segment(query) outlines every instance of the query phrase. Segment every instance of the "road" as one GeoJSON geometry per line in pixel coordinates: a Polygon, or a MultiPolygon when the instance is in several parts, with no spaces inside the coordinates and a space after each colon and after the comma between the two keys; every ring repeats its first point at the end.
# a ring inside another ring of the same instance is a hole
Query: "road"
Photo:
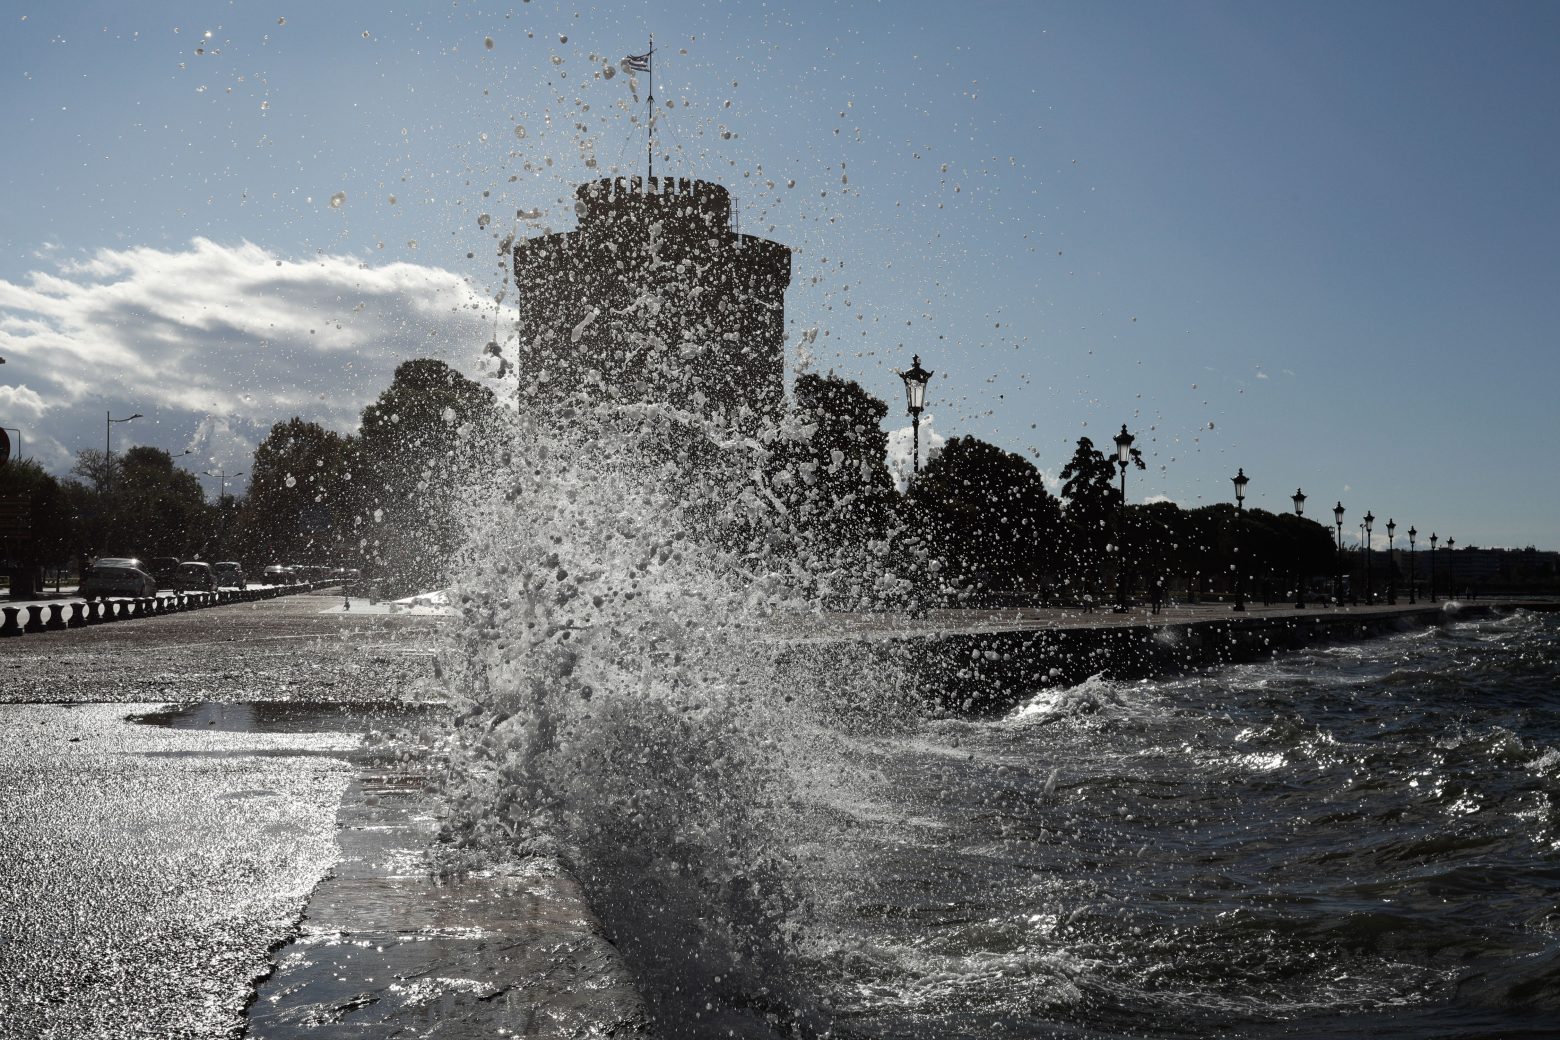
{"type": "Polygon", "coordinates": [[[415,697],[430,671],[423,638],[438,619],[403,615],[338,612],[343,601],[339,590],[324,589],[316,592],[57,632],[32,633],[22,638],[0,641],[0,702],[70,702],[323,699],[344,703],[379,701],[409,694],[415,697]]]}
{"type": "Polygon", "coordinates": [[[336,810],[355,773],[347,754],[360,743],[356,733],[206,731],[144,725],[128,720],[172,702],[211,700],[371,703],[415,690],[428,669],[418,637],[433,621],[320,613],[342,602],[338,593],[294,596],[0,641],[0,887],[0,1033],[8,1037],[218,1037],[239,1035],[255,979],[271,970],[270,949],[292,934],[310,892],[337,857],[336,810]]]}
{"type": "Polygon", "coordinates": [[[452,883],[430,877],[423,859],[440,807],[395,753],[406,743],[363,743],[365,729],[404,730],[410,722],[404,701],[430,699],[432,617],[342,611],[340,593],[320,592],[0,641],[0,927],[0,1036],[66,1040],[254,1037],[269,1040],[430,1034],[448,1037],[631,1035],[643,1019],[637,996],[572,878],[554,861],[536,858],[452,883]]]}

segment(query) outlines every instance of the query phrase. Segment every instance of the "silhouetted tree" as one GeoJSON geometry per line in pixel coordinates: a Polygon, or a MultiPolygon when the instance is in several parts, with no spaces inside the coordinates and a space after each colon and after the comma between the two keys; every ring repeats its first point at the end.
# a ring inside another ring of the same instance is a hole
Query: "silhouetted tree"
{"type": "Polygon", "coordinates": [[[1040,472],[1028,459],[967,435],[949,440],[930,461],[910,489],[915,525],[927,533],[933,552],[949,570],[948,578],[962,589],[970,601],[980,603],[1019,599],[1038,599],[1044,595],[1047,574],[1056,566],[1062,523],[1059,503],[1046,489],[1040,472]]]}
{"type": "MultiPolygon", "coordinates": [[[[789,548],[803,557],[799,571],[813,575],[825,600],[839,607],[860,607],[877,602],[888,541],[895,527],[899,497],[886,466],[887,436],[880,426],[888,406],[849,379],[807,373],[799,376],[793,389],[793,404],[771,456],[768,481],[782,505],[791,529],[789,548]]],[[[763,555],[773,552],[775,545],[754,546],[763,555]]],[[[756,530],[747,533],[762,542],[767,532],[756,530]]]]}
{"type": "Polygon", "coordinates": [[[390,386],[363,412],[358,450],[356,538],[368,568],[381,574],[391,592],[421,592],[443,587],[449,580],[449,565],[464,536],[457,515],[457,491],[485,471],[498,425],[492,418],[497,402],[492,393],[436,359],[416,359],[399,365],[390,386]]]}
{"type": "Polygon", "coordinates": [[[1120,493],[1114,482],[1116,471],[1113,461],[1097,449],[1088,437],[1080,437],[1072,458],[1062,470],[1062,497],[1065,501],[1064,515],[1067,522],[1066,569],[1082,595],[1095,595],[1101,590],[1101,569],[1111,543],[1120,493]]]}
{"type": "Polygon", "coordinates": [[[792,469],[794,477],[788,499],[794,503],[801,525],[831,544],[856,543],[882,536],[897,496],[886,465],[887,435],[880,427],[888,406],[852,381],[832,375],[799,375],[794,388],[794,419],[807,436],[782,458],[792,469]]]}
{"type": "Polygon", "coordinates": [[[156,556],[194,556],[205,550],[210,534],[209,516],[198,478],[176,466],[172,456],[163,449],[138,444],[107,459],[100,449],[78,450],[72,472],[79,479],[66,482],[62,488],[76,519],[75,550],[79,556],[122,555],[145,559],[156,556]]]}
{"type": "Polygon", "coordinates": [[[0,562],[9,577],[11,594],[19,598],[31,594],[40,580],[39,570],[44,566],[66,564],[74,551],[75,525],[71,502],[60,482],[33,460],[12,460],[0,467],[0,502],[26,522],[29,528],[28,537],[0,536],[0,562]]]}
{"type": "Polygon", "coordinates": [[[255,451],[247,496],[239,512],[237,542],[251,563],[322,563],[338,561],[353,528],[353,438],[326,429],[320,425],[297,417],[275,425],[255,451]]]}
{"type": "Polygon", "coordinates": [[[113,486],[113,496],[116,500],[115,522],[122,533],[119,539],[143,558],[162,556],[193,558],[206,552],[210,538],[209,513],[198,477],[175,466],[171,453],[154,447],[138,445],[130,448],[115,460],[120,469],[113,486]]]}

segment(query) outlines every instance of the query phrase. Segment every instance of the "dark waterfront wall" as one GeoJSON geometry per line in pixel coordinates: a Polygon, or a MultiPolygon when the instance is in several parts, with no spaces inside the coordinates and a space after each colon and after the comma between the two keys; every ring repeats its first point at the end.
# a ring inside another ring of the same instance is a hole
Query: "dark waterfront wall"
{"type": "Polygon", "coordinates": [[[902,668],[934,711],[957,716],[988,716],[1006,713],[1045,687],[1075,684],[1097,674],[1113,679],[1145,678],[1259,660],[1316,644],[1361,640],[1492,614],[1505,608],[1492,604],[1446,610],[1437,605],[1366,614],[1338,612],[1259,616],[1235,616],[1151,625],[1109,624],[967,632],[929,630],[922,634],[858,644],[863,652],[878,655],[902,668]]]}
{"type": "Polygon", "coordinates": [[[617,400],[662,402],[697,411],[750,409],[767,415],[779,411],[784,398],[784,294],[790,280],[790,249],[778,243],[730,230],[731,196],[718,184],[684,178],[617,178],[582,184],[576,191],[577,230],[524,240],[513,247],[519,297],[521,385],[544,401],[581,391],[617,400]]]}

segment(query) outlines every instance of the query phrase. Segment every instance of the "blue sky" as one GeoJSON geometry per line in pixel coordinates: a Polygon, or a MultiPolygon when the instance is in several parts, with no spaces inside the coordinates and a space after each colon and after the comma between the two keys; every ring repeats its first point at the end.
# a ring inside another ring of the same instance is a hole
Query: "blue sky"
{"type": "Polygon", "coordinates": [[[403,357],[433,354],[476,374],[502,285],[494,238],[572,226],[571,185],[611,171],[640,172],[644,145],[626,75],[603,72],[656,32],[667,172],[723,181],[741,201],[742,227],[797,248],[788,303],[791,361],[854,377],[902,411],[897,369],[915,352],[938,374],[928,398],[937,435],[973,434],[1027,455],[1054,477],[1081,434],[1104,444],[1125,421],[1151,464],[1129,478],[1129,497],[1225,502],[1237,465],[1252,478],[1247,504],[1282,510],[1300,485],[1319,519],[1341,498],[1349,534],[1365,511],[1469,544],[1560,547],[1560,489],[1543,476],[1556,437],[1554,324],[1560,221],[1560,7],[1543,4],[724,3],[578,4],[516,0],[507,4],[5,4],[0,13],[0,127],[9,157],[0,170],[0,425],[21,428],[27,452],[63,473],[74,449],[102,446],[104,412],[147,417],[115,428],[116,441],[192,451],[180,464],[237,472],[270,423],[297,413],[347,429],[403,357]]]}

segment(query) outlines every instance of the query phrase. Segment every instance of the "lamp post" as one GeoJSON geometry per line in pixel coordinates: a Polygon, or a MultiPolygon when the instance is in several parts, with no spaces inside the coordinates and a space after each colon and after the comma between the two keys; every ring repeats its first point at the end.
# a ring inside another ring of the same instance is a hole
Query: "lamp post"
{"type": "Polygon", "coordinates": [[[1240,530],[1243,519],[1243,504],[1245,488],[1249,481],[1243,472],[1243,468],[1238,468],[1237,475],[1232,478],[1237,504],[1237,513],[1235,529],[1234,550],[1236,577],[1236,601],[1232,610],[1242,612],[1246,610],[1244,595],[1243,577],[1239,560],[1240,538],[1240,530]]]}
{"type": "Polygon", "coordinates": [[[218,506],[220,507],[222,500],[225,496],[225,483],[227,479],[233,479],[245,475],[246,471],[242,471],[232,474],[226,474],[225,468],[218,471],[203,471],[204,475],[219,478],[219,491],[218,506]]]}
{"type": "MultiPolygon", "coordinates": [[[[1360,535],[1359,549],[1363,557],[1366,536],[1364,523],[1362,521],[1359,525],[1360,535]]],[[[1359,595],[1358,586],[1354,585],[1351,589],[1351,601],[1353,605],[1359,605],[1359,595]]],[[[1362,565],[1361,579],[1363,580],[1364,573],[1362,565]]],[[[1367,606],[1369,602],[1367,591],[1367,606]]]]}
{"type": "Polygon", "coordinates": [[[910,370],[897,373],[903,380],[906,392],[908,412],[912,419],[913,435],[913,472],[919,474],[919,417],[924,408],[926,387],[934,373],[921,367],[918,355],[913,355],[913,363],[910,370]]]}
{"type": "Polygon", "coordinates": [[[1417,603],[1417,580],[1415,550],[1414,549],[1417,530],[1411,526],[1407,533],[1410,544],[1409,560],[1410,564],[1410,577],[1409,600],[1410,605],[1417,603]]]}
{"type": "Polygon", "coordinates": [[[1342,505],[1340,500],[1334,508],[1335,523],[1337,532],[1336,539],[1334,605],[1342,607],[1342,552],[1341,531],[1345,509],[1342,505]]]}
{"type": "MultiPolygon", "coordinates": [[[[1305,570],[1302,558],[1297,557],[1296,562],[1297,586],[1296,609],[1303,610],[1305,606],[1304,588],[1305,584],[1305,570]]],[[[1306,497],[1301,489],[1298,488],[1292,498],[1295,513],[1296,517],[1303,517],[1306,497]]]]}
{"type": "Polygon", "coordinates": [[[223,504],[225,497],[225,483],[227,479],[233,479],[245,475],[245,470],[230,475],[226,473],[225,467],[216,471],[203,471],[205,475],[219,478],[219,495],[217,504],[221,526],[219,534],[222,550],[226,552],[226,527],[227,515],[223,508],[223,504]]]}
{"type": "Polygon", "coordinates": [[[1388,575],[1388,604],[1393,606],[1397,603],[1396,580],[1397,569],[1394,557],[1393,541],[1395,528],[1395,521],[1390,517],[1386,525],[1386,530],[1389,536],[1388,575]]]}
{"type": "Polygon", "coordinates": [[[1455,597],[1454,557],[1453,552],[1455,545],[1455,539],[1450,537],[1446,541],[1447,562],[1446,571],[1447,569],[1446,597],[1450,603],[1455,597]]]}
{"type": "Polygon", "coordinates": [[[1368,511],[1363,520],[1363,531],[1362,548],[1365,564],[1366,598],[1367,605],[1374,605],[1374,592],[1371,566],[1372,565],[1370,543],[1373,522],[1376,518],[1368,511]]]}
{"type": "Polygon", "coordinates": [[[1430,537],[1431,550],[1430,559],[1430,600],[1433,604],[1437,602],[1437,581],[1435,555],[1438,540],[1438,536],[1433,532],[1430,537]]]}
{"type": "Polygon", "coordinates": [[[1123,423],[1120,433],[1113,438],[1117,451],[1116,459],[1120,475],[1120,497],[1118,501],[1118,530],[1117,534],[1118,568],[1117,595],[1113,612],[1120,613],[1127,611],[1127,570],[1126,537],[1124,516],[1125,494],[1125,475],[1132,456],[1132,444],[1135,439],[1123,423]]]}
{"type": "Polygon", "coordinates": [[[113,419],[110,411],[105,413],[106,418],[105,427],[105,454],[104,477],[104,488],[106,492],[111,485],[111,432],[112,424],[127,422],[142,417],[141,413],[135,413],[130,416],[118,419],[113,419]]]}

